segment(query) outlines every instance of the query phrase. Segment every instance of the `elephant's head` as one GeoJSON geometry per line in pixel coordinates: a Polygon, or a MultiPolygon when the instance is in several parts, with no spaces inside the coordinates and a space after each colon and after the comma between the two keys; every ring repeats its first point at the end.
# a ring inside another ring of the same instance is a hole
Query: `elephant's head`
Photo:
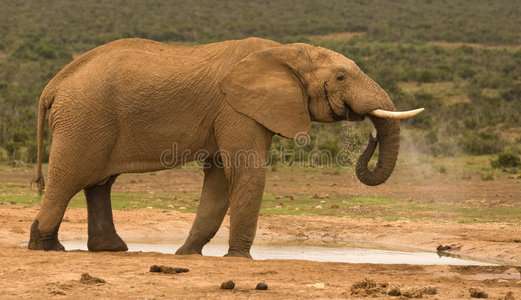
{"type": "Polygon", "coordinates": [[[289,44],[257,51],[249,55],[236,64],[224,78],[221,87],[226,96],[227,101],[238,111],[254,119],[270,130],[291,139],[301,132],[310,132],[311,121],[330,122],[342,120],[359,121],[368,116],[376,128],[377,137],[370,136],[368,146],[358,160],[356,167],[356,174],[361,182],[368,185],[377,185],[386,181],[393,171],[398,156],[400,127],[398,119],[418,114],[422,109],[406,112],[397,112],[391,99],[381,87],[364,73],[360,69],[353,61],[334,51],[305,44],[289,44]],[[370,171],[367,165],[378,143],[380,144],[380,153],[376,167],[370,171]]]}

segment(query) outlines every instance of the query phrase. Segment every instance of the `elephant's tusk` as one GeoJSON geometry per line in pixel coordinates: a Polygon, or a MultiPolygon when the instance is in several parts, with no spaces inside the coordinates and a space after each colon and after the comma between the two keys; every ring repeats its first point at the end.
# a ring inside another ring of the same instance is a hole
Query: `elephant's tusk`
{"type": "Polygon", "coordinates": [[[394,111],[390,111],[379,109],[374,110],[368,113],[371,115],[382,118],[397,119],[404,119],[412,117],[420,113],[424,110],[424,108],[420,108],[418,109],[401,112],[394,111]]]}

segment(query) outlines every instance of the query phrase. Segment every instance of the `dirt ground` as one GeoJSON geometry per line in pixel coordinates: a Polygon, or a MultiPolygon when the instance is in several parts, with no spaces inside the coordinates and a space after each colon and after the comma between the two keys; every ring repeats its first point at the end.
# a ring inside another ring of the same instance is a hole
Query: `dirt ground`
{"type": "MultiPolygon", "coordinates": [[[[261,261],[231,258],[192,256],[179,256],[151,252],[93,253],[82,251],[54,252],[30,251],[20,245],[28,240],[30,226],[37,213],[38,205],[15,204],[0,202],[0,298],[61,298],[65,299],[92,298],[154,299],[215,298],[289,299],[296,298],[354,298],[361,297],[392,298],[420,296],[432,299],[458,299],[471,297],[471,289],[477,297],[481,288],[491,299],[521,299],[521,229],[507,222],[462,223],[445,219],[399,219],[340,217],[308,215],[300,216],[264,214],[260,216],[257,237],[264,239],[297,239],[305,241],[327,243],[334,240],[336,244],[354,240],[362,240],[393,245],[409,246],[434,252],[438,245],[451,245],[457,252],[480,257],[498,257],[509,261],[504,266],[443,266],[330,263],[295,260],[267,260],[261,261]],[[161,265],[190,269],[187,273],[171,274],[149,272],[151,265],[161,265]],[[220,289],[221,283],[228,280],[236,282],[233,290],[220,289]],[[268,290],[255,290],[259,281],[268,284],[268,290]],[[83,273],[102,279],[103,283],[81,277],[83,273]],[[398,288],[402,296],[392,296],[387,293],[395,295],[398,288]]],[[[472,201],[485,206],[492,204],[517,207],[521,198],[519,179],[492,182],[467,180],[455,182],[439,177],[427,186],[398,172],[397,177],[381,187],[359,191],[351,178],[342,178],[343,174],[274,172],[268,174],[266,193],[274,194],[301,193],[372,193],[407,199],[420,197],[426,201],[472,201]],[[324,184],[310,185],[305,182],[331,182],[340,178],[347,183],[337,185],[324,184]],[[465,197],[454,191],[465,190],[465,197]]],[[[136,237],[187,236],[195,214],[157,208],[144,208],[132,210],[114,210],[114,221],[119,234],[124,238],[136,237]]],[[[193,170],[173,170],[154,176],[147,174],[123,175],[114,188],[118,191],[199,191],[202,178],[201,172],[193,170]]],[[[85,209],[68,209],[59,232],[60,239],[87,238],[87,214],[85,209]]],[[[0,183],[26,183],[32,172],[10,172],[1,170],[0,183]]],[[[227,217],[217,236],[227,237],[229,221],[227,217]]]]}

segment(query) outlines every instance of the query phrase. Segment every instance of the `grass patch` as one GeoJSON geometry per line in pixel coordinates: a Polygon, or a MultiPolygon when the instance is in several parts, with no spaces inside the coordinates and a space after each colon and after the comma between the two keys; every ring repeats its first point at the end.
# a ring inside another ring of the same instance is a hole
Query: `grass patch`
{"type": "MultiPolygon", "coordinates": [[[[196,212],[199,201],[200,195],[196,193],[186,193],[172,194],[162,193],[158,194],[140,193],[128,193],[114,192],[111,194],[112,204],[112,208],[118,210],[128,210],[135,209],[152,208],[181,211],[182,212],[196,212]]],[[[11,185],[0,185],[0,202],[15,204],[30,205],[39,205],[44,198],[39,196],[33,191],[27,191],[27,186],[17,185],[11,185]]],[[[82,191],[72,198],[67,207],[74,208],[86,208],[86,200],[82,191]]]]}
{"type": "MultiPolygon", "coordinates": [[[[515,226],[521,223],[521,205],[501,193],[502,198],[497,195],[487,196],[477,196],[471,199],[466,198],[450,199],[440,198],[436,201],[423,199],[422,195],[412,198],[402,196],[398,193],[383,195],[354,195],[342,190],[345,186],[337,183],[347,175],[352,176],[352,170],[340,168],[333,169],[315,168],[279,168],[269,181],[272,191],[268,188],[264,195],[261,210],[261,214],[284,215],[309,215],[360,218],[378,218],[385,221],[414,220],[447,221],[465,223],[505,222],[515,226]],[[292,191],[285,194],[284,190],[292,191]]],[[[150,208],[193,213],[197,211],[200,197],[200,192],[192,187],[186,191],[170,193],[160,190],[149,190],[146,183],[157,179],[161,176],[170,176],[170,173],[158,173],[157,177],[142,176],[135,187],[128,180],[123,180],[120,184],[129,184],[132,189],[112,192],[112,207],[116,210],[126,210],[150,208]]],[[[462,176],[479,180],[482,174],[492,174],[496,183],[513,182],[498,170],[494,171],[490,163],[491,155],[442,158],[422,157],[407,157],[407,153],[401,157],[419,168],[430,167],[427,175],[435,179],[437,183],[453,180],[461,180],[462,176]]],[[[35,188],[30,189],[28,184],[21,184],[28,181],[33,174],[27,174],[27,178],[21,178],[19,172],[3,171],[0,175],[5,174],[13,183],[7,180],[0,184],[0,203],[18,204],[29,206],[38,206],[44,198],[37,195],[35,188]]],[[[415,186],[422,186],[430,183],[422,178],[413,178],[407,174],[395,173],[395,185],[403,186],[411,182],[415,186]]],[[[86,209],[85,195],[81,191],[69,202],[69,207],[86,209]]]]}

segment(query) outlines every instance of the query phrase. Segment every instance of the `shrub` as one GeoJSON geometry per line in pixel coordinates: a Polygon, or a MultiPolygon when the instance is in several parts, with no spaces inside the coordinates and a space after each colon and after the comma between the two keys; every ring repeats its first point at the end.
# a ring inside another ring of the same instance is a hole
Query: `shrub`
{"type": "Polygon", "coordinates": [[[497,159],[491,161],[491,164],[493,168],[515,168],[521,166],[521,160],[518,156],[508,152],[498,154],[497,159]]]}
{"type": "Polygon", "coordinates": [[[481,174],[481,180],[485,181],[489,181],[494,180],[494,177],[492,173],[488,173],[484,174],[481,174]]]}
{"type": "Polygon", "coordinates": [[[466,79],[473,78],[474,76],[477,72],[476,70],[470,67],[464,67],[457,72],[460,77],[466,79]]]}
{"type": "Polygon", "coordinates": [[[418,82],[425,83],[434,82],[435,80],[435,74],[431,71],[427,70],[423,70],[419,75],[417,79],[418,82]]]}

